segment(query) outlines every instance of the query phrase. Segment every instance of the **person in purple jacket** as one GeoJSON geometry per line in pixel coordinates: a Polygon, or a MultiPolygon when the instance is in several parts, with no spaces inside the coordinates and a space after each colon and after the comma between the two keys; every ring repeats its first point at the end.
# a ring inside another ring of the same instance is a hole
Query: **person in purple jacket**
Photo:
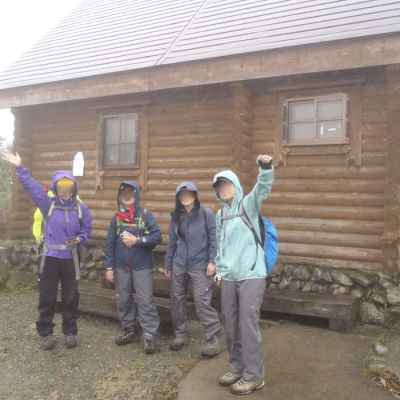
{"type": "Polygon", "coordinates": [[[65,336],[65,344],[67,348],[73,348],[77,346],[77,325],[79,298],[78,282],[79,278],[79,264],[78,247],[86,241],[91,233],[92,219],[88,207],[79,200],[77,182],[70,171],[57,171],[52,178],[51,190],[55,193],[55,198],[49,198],[42,185],[37,182],[31,175],[28,169],[24,168],[19,155],[6,152],[1,158],[16,166],[17,177],[36,205],[41,211],[44,217],[45,225],[43,256],[39,271],[39,317],[36,325],[38,333],[42,340],[41,344],[42,350],[52,350],[56,344],[56,340],[53,335],[55,309],[57,300],[58,284],[61,280],[62,298],[62,329],[65,336]]]}

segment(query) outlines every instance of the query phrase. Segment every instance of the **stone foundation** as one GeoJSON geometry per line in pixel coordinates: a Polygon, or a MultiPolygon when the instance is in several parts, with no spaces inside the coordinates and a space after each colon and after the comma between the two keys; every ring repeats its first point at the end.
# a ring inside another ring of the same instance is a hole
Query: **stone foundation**
{"type": "MultiPolygon", "coordinates": [[[[370,323],[378,325],[386,325],[395,317],[400,314],[400,273],[391,274],[380,272],[369,272],[365,271],[336,269],[332,267],[323,267],[300,264],[286,264],[279,267],[270,277],[267,281],[267,286],[275,289],[311,292],[318,294],[345,295],[350,295],[361,300],[360,317],[362,323],[370,323]]],[[[8,264],[8,271],[30,272],[34,277],[38,270],[39,260],[35,243],[31,241],[5,241],[0,243],[0,265],[8,264]]],[[[81,254],[82,263],[81,278],[85,280],[102,280],[104,268],[105,252],[104,248],[93,245],[84,249],[81,254]]],[[[155,253],[155,261],[157,270],[161,270],[163,263],[163,255],[155,253]]],[[[4,272],[0,276],[0,288],[4,284],[5,276],[4,272]]]]}
{"type": "Polygon", "coordinates": [[[268,281],[267,286],[271,288],[292,290],[324,294],[341,295],[350,295],[361,300],[360,317],[362,323],[370,323],[380,325],[388,324],[396,314],[400,313],[400,273],[391,274],[380,272],[370,272],[355,270],[350,270],[336,269],[332,267],[319,267],[311,265],[297,264],[287,264],[280,267],[277,272],[274,272],[268,281]]]}

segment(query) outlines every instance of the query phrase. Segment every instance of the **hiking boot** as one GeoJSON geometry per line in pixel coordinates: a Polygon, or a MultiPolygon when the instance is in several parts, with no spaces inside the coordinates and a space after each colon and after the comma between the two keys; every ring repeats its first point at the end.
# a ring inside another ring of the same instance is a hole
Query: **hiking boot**
{"type": "Polygon", "coordinates": [[[247,395],[259,390],[263,388],[265,384],[264,379],[247,380],[243,377],[240,379],[235,383],[231,385],[230,389],[233,394],[238,395],[247,395]]]}
{"type": "Polygon", "coordinates": [[[77,347],[78,343],[78,340],[76,335],[65,335],[65,344],[66,348],[71,349],[77,347]]]}
{"type": "Polygon", "coordinates": [[[221,351],[220,342],[218,336],[214,336],[211,340],[205,342],[202,347],[201,350],[201,354],[203,357],[210,358],[214,357],[221,353],[222,349],[221,351]]]}
{"type": "Polygon", "coordinates": [[[139,340],[139,337],[136,330],[128,330],[130,331],[125,331],[120,335],[116,337],[114,341],[116,345],[120,346],[122,345],[126,345],[128,344],[139,340]]]}
{"type": "Polygon", "coordinates": [[[41,337],[41,349],[46,351],[54,349],[54,348],[56,345],[56,339],[53,335],[49,335],[47,336],[41,337]]]}
{"type": "Polygon", "coordinates": [[[175,337],[175,338],[170,345],[170,350],[175,351],[179,351],[185,346],[186,342],[186,338],[184,337],[175,337]]]}
{"type": "Polygon", "coordinates": [[[157,352],[160,352],[160,345],[158,340],[153,337],[144,337],[144,350],[146,354],[153,354],[157,352]]]}
{"type": "Polygon", "coordinates": [[[231,386],[242,378],[242,374],[239,373],[234,371],[229,371],[220,377],[218,381],[221,386],[231,386]]]}

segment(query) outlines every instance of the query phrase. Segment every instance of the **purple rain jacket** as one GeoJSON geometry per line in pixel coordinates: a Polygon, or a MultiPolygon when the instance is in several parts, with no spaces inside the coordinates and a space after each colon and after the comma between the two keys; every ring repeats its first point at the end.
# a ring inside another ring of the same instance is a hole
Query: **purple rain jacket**
{"type": "MultiPolygon", "coordinates": [[[[92,219],[90,211],[84,203],[80,202],[80,206],[82,214],[82,219],[80,223],[79,219],[77,203],[78,184],[70,171],[56,171],[52,178],[52,182],[50,188],[56,196],[55,198],[49,198],[43,186],[32,177],[28,169],[21,166],[17,168],[17,177],[24,188],[30,195],[33,201],[45,217],[47,215],[52,202],[55,201],[55,207],[45,225],[45,240],[48,245],[62,245],[67,241],[79,237],[82,243],[86,241],[90,236],[92,225],[92,219]],[[72,198],[67,201],[63,201],[57,197],[56,188],[56,182],[64,178],[68,178],[75,182],[75,192],[72,198]],[[63,207],[63,209],[57,208],[58,207],[63,207]]],[[[49,249],[45,255],[62,259],[68,259],[72,258],[72,254],[70,250],[55,250],[49,249]]]]}

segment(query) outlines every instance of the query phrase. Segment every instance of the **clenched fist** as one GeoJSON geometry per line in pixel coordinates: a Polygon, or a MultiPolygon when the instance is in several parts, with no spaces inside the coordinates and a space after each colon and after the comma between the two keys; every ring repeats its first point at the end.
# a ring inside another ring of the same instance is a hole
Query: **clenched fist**
{"type": "Polygon", "coordinates": [[[273,158],[270,156],[266,154],[260,154],[257,158],[256,163],[257,161],[257,165],[263,169],[271,169],[272,167],[273,158]]]}

